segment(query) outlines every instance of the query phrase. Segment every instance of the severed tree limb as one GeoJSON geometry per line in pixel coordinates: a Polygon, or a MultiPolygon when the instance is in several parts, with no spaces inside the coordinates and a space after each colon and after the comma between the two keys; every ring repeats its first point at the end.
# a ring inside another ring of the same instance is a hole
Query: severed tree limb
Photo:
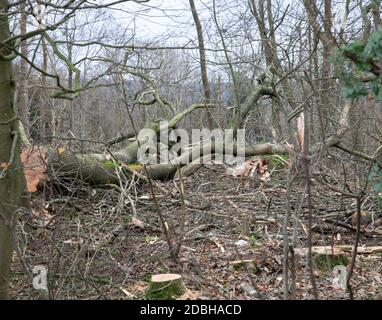
{"type": "MultiPolygon", "coordinates": [[[[142,164],[132,164],[120,162],[116,163],[109,154],[74,154],[60,150],[51,148],[47,150],[47,165],[56,172],[65,176],[75,178],[89,182],[93,184],[105,184],[118,183],[119,179],[115,171],[120,168],[127,171],[127,175],[131,176],[133,171],[145,176],[142,164]]],[[[151,177],[156,180],[165,180],[172,179],[175,175],[177,170],[177,166],[181,164],[182,175],[186,177],[194,173],[216,153],[223,155],[227,148],[236,152],[236,145],[229,145],[215,148],[214,144],[208,144],[203,146],[198,146],[183,154],[177,158],[171,163],[163,164],[147,165],[147,169],[151,177]]],[[[264,155],[276,153],[281,154],[287,154],[289,149],[285,145],[259,144],[260,145],[247,146],[245,152],[246,156],[264,155]]],[[[117,161],[119,160],[115,153],[114,155],[117,161]]]]}
{"type": "MultiPolygon", "coordinates": [[[[341,245],[337,246],[322,246],[312,247],[312,253],[315,254],[332,254],[336,255],[346,253],[352,253],[353,249],[353,246],[347,245],[341,245]]],[[[358,254],[375,254],[382,253],[382,246],[373,246],[369,247],[365,246],[366,247],[359,247],[357,251],[358,254]]],[[[306,256],[308,252],[308,248],[298,248],[296,249],[295,250],[295,254],[301,256],[306,256]]]]}

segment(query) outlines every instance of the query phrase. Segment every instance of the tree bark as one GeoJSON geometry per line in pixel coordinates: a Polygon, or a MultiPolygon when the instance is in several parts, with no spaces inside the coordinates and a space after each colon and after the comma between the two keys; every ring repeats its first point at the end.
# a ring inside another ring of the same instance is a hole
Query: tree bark
{"type": "MultiPolygon", "coordinates": [[[[40,117],[39,126],[40,124],[39,133],[40,140],[43,144],[48,142],[47,136],[50,134],[49,125],[51,122],[51,114],[47,107],[47,78],[45,74],[41,72],[41,83],[42,87],[40,99],[40,104],[39,109],[40,117]]],[[[42,51],[42,68],[43,72],[48,73],[48,50],[47,43],[45,37],[42,37],[41,41],[42,51]]],[[[43,7],[41,4],[39,7],[39,12],[42,16],[43,7]]]]}
{"type": "MultiPolygon", "coordinates": [[[[211,102],[211,96],[210,85],[208,79],[206,63],[206,56],[204,42],[203,32],[201,24],[194,1],[195,0],[189,0],[190,5],[197,33],[199,49],[200,60],[201,76],[203,85],[205,102],[207,104],[211,102]]],[[[207,108],[207,120],[209,129],[214,129],[214,122],[211,110],[207,108]]]]}
{"type": "Polygon", "coordinates": [[[149,286],[148,292],[145,297],[151,300],[173,300],[181,296],[186,292],[185,287],[181,275],[175,274],[161,274],[152,276],[149,286]]]}
{"type": "MultiPolygon", "coordinates": [[[[259,0],[257,7],[255,0],[250,0],[250,8],[252,13],[255,18],[258,28],[261,40],[261,45],[265,54],[265,58],[267,69],[274,69],[278,72],[282,71],[281,70],[281,63],[277,54],[277,49],[275,31],[272,8],[272,0],[267,0],[266,7],[269,32],[267,30],[264,4],[264,0],[259,0]]],[[[273,98],[272,103],[272,114],[271,118],[272,128],[272,135],[275,140],[282,139],[283,135],[279,117],[279,114],[281,110],[281,107],[273,98]]],[[[284,86],[288,86],[287,82],[286,80],[284,86]]]]}
{"type": "MultiPolygon", "coordinates": [[[[14,223],[14,215],[21,202],[21,198],[24,187],[24,181],[21,166],[18,137],[18,122],[13,105],[14,83],[12,68],[12,62],[6,56],[11,54],[10,50],[3,47],[0,50],[0,299],[9,299],[9,293],[10,267],[13,250],[12,234],[14,223]]],[[[9,24],[7,12],[9,5],[8,0],[0,0],[0,10],[2,13],[0,16],[0,43],[10,37],[9,24]]]]}
{"type": "Polygon", "coordinates": [[[231,127],[234,131],[235,132],[239,129],[243,127],[244,122],[248,114],[253,108],[257,103],[261,97],[267,95],[273,97],[277,95],[271,87],[267,87],[262,85],[257,85],[253,90],[246,100],[240,107],[241,111],[240,113],[236,113],[233,118],[231,123],[231,127]]]}
{"type": "MultiPolygon", "coordinates": [[[[17,108],[20,119],[23,124],[26,136],[29,136],[29,104],[28,81],[28,64],[26,60],[22,59],[21,58],[20,62],[18,90],[18,100],[17,98],[18,107],[17,108]]],[[[27,21],[26,6],[25,2],[20,2],[20,33],[24,35],[27,31],[27,21]]],[[[26,40],[21,42],[20,47],[20,52],[22,56],[27,57],[28,53],[28,48],[26,40]]]]}
{"type": "MultiPolygon", "coordinates": [[[[330,105],[330,90],[331,82],[330,78],[331,74],[331,69],[330,58],[332,50],[332,45],[328,43],[324,43],[323,53],[322,72],[321,88],[322,92],[320,96],[320,104],[321,114],[323,118],[322,121],[324,126],[323,130],[327,132],[328,126],[328,115],[331,108],[330,105]]],[[[324,0],[324,30],[325,34],[332,34],[332,0],[324,0]]]]}
{"type": "MultiPolygon", "coordinates": [[[[51,148],[47,148],[41,152],[46,153],[47,166],[55,172],[54,176],[70,178],[88,182],[95,185],[110,184],[119,184],[121,175],[130,178],[135,171],[138,175],[144,176],[143,164],[134,163],[136,160],[125,162],[123,160],[135,158],[130,155],[123,155],[126,151],[133,152],[134,148],[124,149],[114,154],[114,160],[110,155],[102,154],[75,154],[57,149],[51,148]]],[[[176,158],[170,163],[147,165],[147,170],[150,177],[155,180],[167,180],[175,178],[178,166],[180,166],[184,177],[191,175],[197,171],[205,162],[199,160],[211,155],[219,154],[223,155],[228,151],[237,154],[239,148],[236,143],[218,146],[213,143],[200,145],[195,147],[176,158]]],[[[289,154],[290,149],[287,145],[266,143],[251,146],[247,145],[245,149],[245,157],[260,155],[289,154]]]]}

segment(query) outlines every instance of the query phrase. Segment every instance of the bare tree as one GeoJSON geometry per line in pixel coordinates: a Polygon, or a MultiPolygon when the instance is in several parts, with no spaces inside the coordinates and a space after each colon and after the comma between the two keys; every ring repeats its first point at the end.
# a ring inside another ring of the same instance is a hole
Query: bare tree
{"type": "MultiPolygon", "coordinates": [[[[189,0],[190,5],[192,14],[194,20],[195,26],[197,33],[199,48],[201,75],[203,86],[204,91],[205,103],[211,103],[211,96],[210,85],[208,79],[207,69],[206,62],[206,55],[204,42],[203,31],[194,0],[189,0]]],[[[213,124],[214,122],[211,110],[207,109],[207,122],[208,128],[212,129],[214,126],[213,124]]]]}

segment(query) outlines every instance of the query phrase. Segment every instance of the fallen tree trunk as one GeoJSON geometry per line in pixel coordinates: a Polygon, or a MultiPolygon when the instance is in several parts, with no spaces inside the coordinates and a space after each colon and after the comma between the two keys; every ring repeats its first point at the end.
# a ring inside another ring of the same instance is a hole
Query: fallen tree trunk
{"type": "MultiPolygon", "coordinates": [[[[121,180],[129,179],[134,175],[145,175],[144,168],[142,164],[123,162],[118,154],[75,154],[60,148],[51,148],[44,147],[31,150],[24,150],[23,155],[23,159],[27,181],[32,185],[28,190],[34,190],[39,180],[42,180],[42,176],[46,171],[50,170],[55,176],[81,180],[94,184],[118,184],[121,180]]],[[[224,156],[227,149],[235,154],[237,153],[237,147],[236,143],[220,146],[211,143],[205,145],[197,146],[179,156],[169,163],[149,165],[146,166],[148,173],[152,179],[159,180],[166,180],[174,178],[179,167],[185,177],[193,174],[204,164],[218,155],[224,156]]],[[[245,156],[248,157],[259,155],[286,154],[291,150],[287,145],[269,144],[261,144],[252,146],[247,145],[245,149],[245,156]]],[[[127,157],[122,157],[123,161],[127,157]]]]}
{"type": "MultiPolygon", "coordinates": [[[[96,154],[70,154],[66,153],[60,154],[57,152],[51,151],[48,156],[47,161],[48,167],[56,173],[61,176],[82,180],[94,184],[118,184],[120,180],[124,178],[124,176],[131,177],[135,172],[138,174],[143,174],[143,165],[137,164],[126,164],[114,160],[110,155],[96,154]]],[[[160,164],[147,166],[148,173],[152,179],[159,180],[166,180],[172,178],[176,171],[176,166],[168,164],[160,164]]]]}
{"type": "MultiPolygon", "coordinates": [[[[36,171],[45,172],[49,168],[57,175],[85,181],[94,184],[117,184],[122,180],[129,179],[134,175],[145,177],[145,171],[142,164],[137,164],[139,147],[150,139],[158,143],[156,139],[159,133],[171,130],[187,115],[196,109],[207,106],[197,104],[176,115],[168,123],[164,125],[157,121],[146,127],[141,135],[141,131],[136,140],[123,149],[112,153],[110,151],[98,154],[74,154],[62,148],[56,148],[43,147],[39,149],[41,161],[40,168],[36,171]]],[[[174,178],[179,167],[184,177],[191,175],[206,163],[218,156],[221,161],[227,155],[237,156],[239,154],[248,157],[263,155],[286,155],[294,152],[289,144],[273,144],[269,143],[240,146],[236,141],[221,143],[202,143],[191,148],[167,163],[161,164],[147,165],[147,171],[151,178],[157,180],[166,180],[174,178]]],[[[341,126],[336,135],[328,138],[326,143],[317,145],[316,149],[318,150],[336,145],[346,130],[346,124],[351,104],[347,103],[340,117],[341,126]]]]}
{"type": "MultiPolygon", "coordinates": [[[[145,172],[143,165],[138,163],[139,148],[148,141],[152,142],[158,147],[157,137],[164,131],[167,135],[186,116],[197,109],[214,106],[203,104],[194,104],[182,112],[176,115],[166,123],[155,121],[139,132],[136,140],[127,146],[115,152],[111,152],[108,147],[104,153],[84,154],[76,154],[61,148],[42,147],[33,148],[28,141],[24,142],[28,147],[23,153],[23,160],[29,191],[36,189],[36,185],[48,168],[56,175],[85,181],[94,184],[118,184],[121,179],[130,178],[134,175],[144,176],[145,172]]],[[[235,142],[226,142],[222,144],[212,142],[195,146],[168,162],[162,164],[146,165],[147,171],[151,178],[157,180],[173,179],[179,167],[184,176],[189,176],[201,167],[203,163],[207,163],[214,155],[236,155],[241,151],[246,157],[259,155],[278,154],[287,154],[290,150],[289,145],[279,144],[261,144],[253,146],[247,145],[244,149],[235,142]]],[[[21,136],[26,140],[21,127],[21,136]]]]}
{"type": "MultiPolygon", "coordinates": [[[[352,253],[353,249],[353,246],[347,245],[341,245],[337,246],[322,246],[312,247],[312,254],[327,255],[331,254],[334,255],[338,255],[346,253],[352,253]]],[[[357,253],[360,254],[377,254],[382,252],[382,246],[373,246],[369,247],[365,246],[364,247],[360,247],[357,249],[357,253]]],[[[295,250],[295,254],[303,257],[307,255],[308,249],[309,248],[296,248],[295,250]]]]}
{"type": "MultiPolygon", "coordinates": [[[[121,179],[130,179],[133,175],[144,176],[145,172],[142,164],[137,164],[139,146],[150,139],[154,139],[161,132],[173,129],[180,120],[195,109],[203,107],[203,105],[194,105],[177,115],[164,126],[157,122],[150,124],[138,139],[126,147],[116,152],[106,152],[98,154],[74,154],[61,148],[56,149],[47,147],[40,148],[40,158],[44,160],[40,165],[46,168],[39,171],[46,171],[48,167],[57,174],[61,176],[82,180],[94,184],[118,184],[121,179]]],[[[279,154],[283,156],[294,152],[289,144],[273,144],[269,143],[241,146],[236,142],[226,142],[221,144],[212,142],[194,146],[169,162],[162,164],[147,165],[147,171],[151,178],[157,180],[166,180],[174,178],[179,167],[184,177],[191,175],[215,157],[220,156],[221,160],[226,154],[236,156],[241,153],[244,157],[279,154]]],[[[331,147],[336,145],[346,130],[346,126],[342,125],[335,136],[328,138],[325,144],[317,145],[315,149],[319,150],[323,147],[331,147]]],[[[340,122],[345,125],[351,104],[346,104],[340,122]]]]}
{"type": "MultiPolygon", "coordinates": [[[[123,171],[127,176],[131,176],[133,171],[143,175],[143,165],[139,164],[123,163],[116,157],[114,158],[107,154],[72,154],[55,150],[51,150],[48,154],[47,161],[48,166],[56,172],[61,175],[86,181],[95,184],[102,184],[117,183],[123,171]]],[[[198,146],[175,159],[172,163],[149,165],[146,166],[149,174],[152,179],[161,180],[167,180],[173,178],[176,173],[178,166],[180,167],[184,176],[188,176],[192,174],[206,162],[211,155],[218,154],[224,155],[225,148],[215,148],[214,144],[209,144],[205,146],[198,146]]],[[[283,154],[288,154],[288,146],[284,145],[260,144],[259,145],[247,146],[245,152],[245,157],[260,155],[283,154]]],[[[236,144],[232,148],[236,151],[236,144]]]]}

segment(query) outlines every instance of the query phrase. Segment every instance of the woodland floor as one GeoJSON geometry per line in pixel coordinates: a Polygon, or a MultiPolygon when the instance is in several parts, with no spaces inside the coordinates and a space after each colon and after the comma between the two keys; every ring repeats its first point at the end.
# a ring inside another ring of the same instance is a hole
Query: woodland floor
{"type": "MultiPolygon", "coordinates": [[[[59,186],[47,183],[44,190],[34,196],[34,206],[41,205],[43,200],[49,203],[48,211],[54,218],[46,227],[36,226],[36,218],[32,221],[25,214],[18,226],[19,257],[15,254],[12,269],[12,281],[11,294],[18,299],[31,299],[37,296],[22,266],[20,255],[27,266],[43,265],[48,267],[50,285],[54,299],[143,299],[150,275],[160,273],[182,273],[188,291],[184,298],[193,299],[282,299],[282,259],[283,255],[282,226],[285,210],[285,170],[273,173],[272,182],[264,183],[255,178],[235,178],[226,174],[224,168],[219,166],[206,166],[185,181],[186,205],[186,239],[183,245],[178,263],[173,263],[169,257],[167,244],[162,234],[155,209],[147,185],[131,186],[130,191],[124,195],[116,188],[93,188],[89,186],[62,182],[59,186]],[[254,268],[233,268],[230,261],[249,258],[255,259],[254,268]],[[247,237],[241,235],[243,213],[250,217],[251,236],[247,237]],[[245,284],[254,285],[255,293],[247,294],[243,288],[245,284]],[[240,240],[246,240],[245,246],[234,245],[240,240]]],[[[382,254],[370,255],[358,255],[352,282],[355,299],[370,299],[382,290],[382,254]]],[[[332,227],[327,228],[318,217],[349,207],[351,201],[313,185],[314,224],[317,231],[313,236],[313,246],[331,244],[332,227]]],[[[182,203],[179,190],[179,180],[160,184],[168,193],[156,190],[157,198],[162,212],[169,224],[177,226],[182,212],[182,203]]],[[[348,293],[332,286],[332,271],[325,272],[315,267],[315,273],[320,299],[348,299],[348,293]]],[[[297,298],[301,299],[312,298],[312,291],[304,258],[296,258],[297,298]]],[[[353,244],[355,232],[337,226],[334,244],[353,244]]],[[[302,209],[297,247],[306,247],[306,238],[303,229],[306,225],[306,209],[302,209]]],[[[293,188],[292,205],[298,208],[304,190],[302,181],[297,181],[293,188]]],[[[382,238],[372,238],[361,235],[360,245],[382,245],[382,238]]],[[[349,224],[348,220],[341,218],[341,222],[349,224]]],[[[370,202],[369,208],[374,208],[374,204],[370,202]]]]}

